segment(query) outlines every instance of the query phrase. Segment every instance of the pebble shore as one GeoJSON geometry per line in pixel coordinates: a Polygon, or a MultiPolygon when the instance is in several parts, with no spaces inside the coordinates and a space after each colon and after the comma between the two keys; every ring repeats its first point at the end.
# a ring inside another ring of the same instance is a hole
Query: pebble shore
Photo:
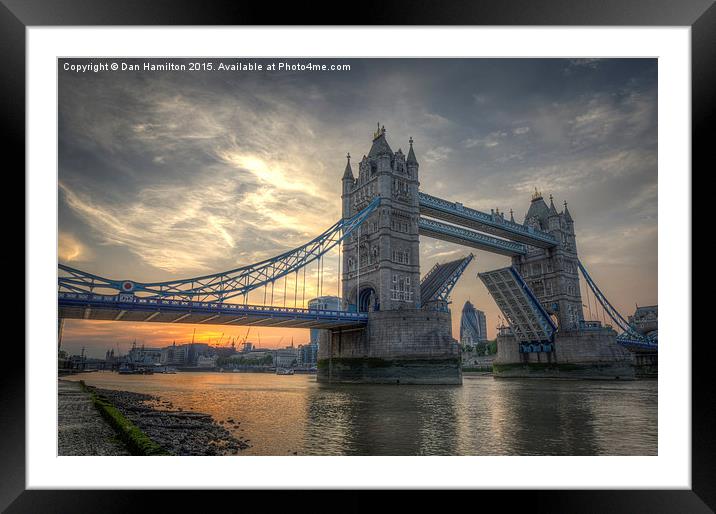
{"type": "MultiPolygon", "coordinates": [[[[174,408],[171,402],[147,394],[124,391],[92,388],[99,394],[105,397],[128,419],[154,441],[173,455],[192,456],[236,455],[250,446],[247,440],[235,437],[225,428],[215,422],[211,415],[192,411],[190,412],[174,408]]],[[[233,424],[239,424],[233,420],[228,420],[233,424]]]]}

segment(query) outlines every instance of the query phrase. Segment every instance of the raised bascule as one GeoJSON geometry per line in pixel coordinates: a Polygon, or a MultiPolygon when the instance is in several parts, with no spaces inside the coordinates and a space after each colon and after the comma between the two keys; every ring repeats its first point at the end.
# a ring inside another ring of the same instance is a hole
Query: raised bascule
{"type": "Polygon", "coordinates": [[[511,266],[478,274],[508,322],[499,332],[494,370],[497,377],[557,377],[623,379],[634,378],[633,352],[655,355],[658,347],[656,336],[645,336],[629,324],[608,301],[578,258],[574,222],[566,205],[558,212],[550,195],[549,206],[536,190],[522,224],[495,210],[489,214],[419,191],[419,164],[410,138],[408,154],[390,149],[384,127],[377,127],[368,154],[361,157],[355,176],[349,154],[342,178],[342,219],[309,243],[261,262],[211,275],[173,281],[151,283],[109,279],[59,264],[58,318],[151,322],[244,325],[321,329],[317,381],[333,383],[461,384],[462,378],[459,345],[453,337],[449,297],[453,287],[474,258],[473,254],[435,266],[420,278],[420,235],[511,257],[511,266]],[[307,267],[316,265],[319,288],[325,254],[338,249],[342,309],[330,311],[298,307],[299,286],[302,272],[304,297],[307,267]],[[596,299],[619,331],[598,321],[585,321],[579,277],[580,271],[596,299]],[[287,279],[292,278],[294,306],[286,305],[287,279]],[[248,304],[249,294],[264,291],[262,305],[248,304]],[[283,306],[274,297],[274,285],[283,284],[283,306]]]}

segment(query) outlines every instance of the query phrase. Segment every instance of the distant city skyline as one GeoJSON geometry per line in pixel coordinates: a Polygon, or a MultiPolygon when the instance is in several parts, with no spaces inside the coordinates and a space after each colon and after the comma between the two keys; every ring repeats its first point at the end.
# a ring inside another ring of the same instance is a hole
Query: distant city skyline
{"type": "MultiPolygon", "coordinates": [[[[110,278],[155,281],[212,273],[266,259],[314,238],[340,217],[341,178],[347,152],[357,160],[368,151],[376,123],[384,124],[391,147],[406,150],[411,136],[420,169],[421,190],[488,212],[495,207],[522,222],[535,187],[561,208],[565,200],[574,219],[580,258],[623,316],[633,314],[636,305],[657,305],[657,59],[326,59],[327,63],[351,64],[350,72],[68,72],[59,67],[59,261],[110,278]]],[[[62,347],[75,354],[84,346],[88,355],[101,357],[111,347],[126,352],[134,340],[152,347],[189,342],[196,327],[196,341],[242,339],[248,329],[241,327],[66,320],[62,347]]],[[[488,335],[493,339],[499,311],[475,274],[510,264],[508,258],[421,237],[421,273],[436,264],[474,251],[476,257],[452,292],[453,338],[458,339],[461,308],[467,298],[487,315],[488,335]]],[[[309,342],[309,330],[253,328],[248,340],[268,348],[309,342]]],[[[337,259],[326,258],[324,295],[338,294],[337,259]]],[[[308,289],[305,300],[318,296],[315,288],[308,289]]]]}

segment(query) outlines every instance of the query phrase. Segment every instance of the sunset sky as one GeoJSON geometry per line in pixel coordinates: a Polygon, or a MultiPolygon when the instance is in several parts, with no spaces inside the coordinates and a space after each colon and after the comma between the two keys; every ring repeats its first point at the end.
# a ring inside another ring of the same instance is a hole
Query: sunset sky
{"type": "MultiPolygon", "coordinates": [[[[657,304],[657,61],[653,59],[312,59],[351,65],[350,72],[75,72],[59,70],[59,262],[110,278],[158,281],[213,273],[255,262],[294,248],[320,234],[340,217],[341,178],[347,152],[358,159],[369,150],[376,123],[384,124],[391,147],[406,152],[411,135],[419,164],[422,191],[485,211],[514,209],[515,219],[521,223],[536,187],[561,210],[566,199],[575,222],[578,250],[582,261],[613,304],[626,316],[638,305],[657,304]]],[[[101,356],[111,347],[126,352],[134,339],[150,347],[190,341],[194,328],[199,342],[245,336],[246,328],[216,326],[67,320],[62,345],[72,354],[86,346],[88,355],[101,356]]],[[[432,265],[473,251],[476,257],[453,291],[453,336],[458,338],[459,312],[467,299],[486,312],[490,336],[494,336],[499,311],[475,274],[510,264],[508,258],[421,237],[421,267],[424,274],[432,265]]],[[[308,341],[308,330],[252,328],[248,340],[272,347],[308,341]]],[[[323,294],[337,294],[337,256],[326,258],[323,294]]],[[[315,293],[315,280],[307,280],[307,297],[315,293]]]]}

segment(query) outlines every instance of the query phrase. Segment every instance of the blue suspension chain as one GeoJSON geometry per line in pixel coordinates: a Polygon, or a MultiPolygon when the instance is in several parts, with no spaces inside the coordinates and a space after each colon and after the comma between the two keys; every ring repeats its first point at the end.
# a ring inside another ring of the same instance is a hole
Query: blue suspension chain
{"type": "Polygon", "coordinates": [[[302,300],[302,308],[305,308],[305,295],[306,275],[306,268],[304,265],[303,270],[303,281],[302,300]]]}
{"type": "Polygon", "coordinates": [[[339,242],[338,247],[338,265],[337,288],[337,296],[340,300],[341,296],[341,281],[342,283],[341,268],[342,264],[341,257],[341,242],[339,242]]]}
{"type": "Polygon", "coordinates": [[[294,275],[295,288],[294,293],[294,308],[298,307],[297,306],[297,296],[298,276],[298,271],[297,269],[294,275]]]}
{"type": "Polygon", "coordinates": [[[284,275],[284,279],[283,296],[283,306],[285,309],[286,305],[286,300],[287,282],[287,275],[284,275]]]}
{"type": "Polygon", "coordinates": [[[319,293],[320,289],[320,256],[317,260],[317,278],[316,295],[319,296],[321,295],[319,293]]]}

